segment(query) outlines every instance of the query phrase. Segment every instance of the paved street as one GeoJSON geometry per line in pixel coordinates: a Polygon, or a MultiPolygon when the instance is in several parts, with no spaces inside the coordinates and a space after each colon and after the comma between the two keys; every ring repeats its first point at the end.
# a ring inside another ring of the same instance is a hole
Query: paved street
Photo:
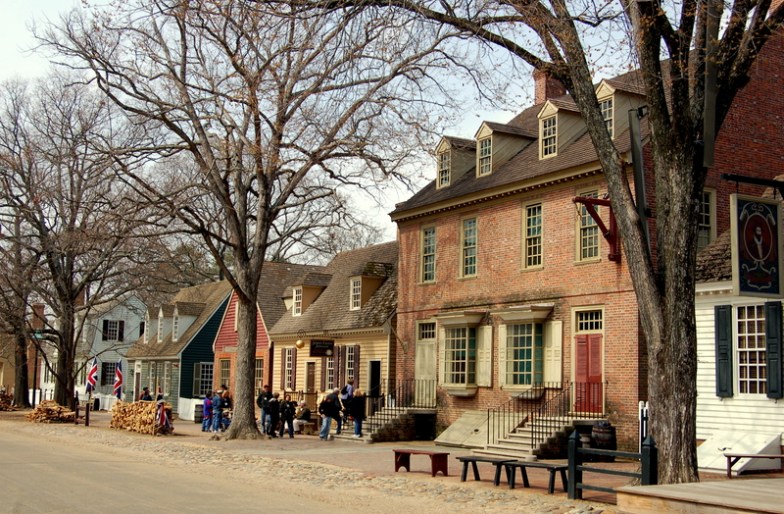
{"type": "Polygon", "coordinates": [[[366,444],[353,440],[323,442],[313,436],[267,440],[241,441],[213,440],[192,422],[176,421],[174,436],[156,437],[108,428],[109,413],[95,413],[90,427],[28,423],[21,413],[0,413],[0,513],[90,513],[95,512],[132,513],[152,511],[167,512],[293,512],[398,514],[402,512],[501,513],[517,512],[543,514],[615,513],[614,505],[568,500],[564,492],[546,495],[546,473],[530,473],[532,489],[493,487],[491,468],[483,467],[481,481],[459,482],[460,471],[455,456],[469,453],[460,448],[439,448],[450,453],[449,476],[430,477],[428,459],[422,456],[412,459],[411,471],[394,472],[393,447],[433,448],[432,442],[366,444]]]}
{"type": "Polygon", "coordinates": [[[218,472],[213,476],[191,473],[187,467],[164,466],[160,464],[126,459],[113,453],[76,446],[70,446],[50,440],[39,440],[29,435],[3,431],[0,449],[0,511],[8,513],[88,513],[189,512],[314,512],[321,503],[309,499],[274,494],[262,495],[257,484],[230,479],[218,472]]]}

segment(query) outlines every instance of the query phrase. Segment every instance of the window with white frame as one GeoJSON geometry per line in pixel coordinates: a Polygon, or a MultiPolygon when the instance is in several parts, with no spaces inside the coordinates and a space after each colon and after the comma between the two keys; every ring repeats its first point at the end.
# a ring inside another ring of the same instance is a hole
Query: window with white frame
{"type": "MultiPolygon", "coordinates": [[[[580,204],[579,211],[578,259],[581,261],[599,259],[599,236],[600,238],[599,228],[596,222],[589,212],[585,205],[580,204]]],[[[594,198],[598,198],[598,191],[590,191],[579,194],[583,197],[594,198]]],[[[599,207],[595,206],[596,213],[599,213],[599,207]]]]}
{"type": "Polygon", "coordinates": [[[599,102],[600,110],[608,132],[611,138],[615,137],[614,136],[613,125],[613,99],[614,98],[610,97],[599,102]]]}
{"type": "Polygon", "coordinates": [[[542,157],[547,157],[556,155],[557,151],[557,116],[551,116],[541,120],[541,153],[542,157]]]}
{"type": "Polygon", "coordinates": [[[444,352],[443,356],[444,362],[444,383],[456,385],[471,385],[476,384],[476,327],[471,327],[445,327],[444,352]]]}
{"type": "Polygon", "coordinates": [[[325,361],[326,369],[326,373],[325,388],[328,392],[336,387],[335,361],[335,357],[327,357],[325,361]]]}
{"type": "Polygon", "coordinates": [[[102,335],[102,341],[124,341],[124,320],[103,320],[102,335]]]}
{"type": "Polygon", "coordinates": [[[361,307],[361,291],[362,281],[361,277],[355,277],[350,279],[350,310],[359,310],[361,307]]]}
{"type": "Polygon", "coordinates": [[[544,344],[543,339],[543,324],[539,323],[508,324],[506,330],[505,353],[505,385],[531,385],[543,383],[544,344]]]}
{"type": "Polygon", "coordinates": [[[422,282],[435,282],[436,249],[436,231],[435,227],[427,227],[422,230],[421,273],[422,282]]]}
{"type": "Polygon", "coordinates": [[[171,392],[171,362],[167,360],[164,364],[163,377],[163,386],[161,391],[164,396],[169,396],[171,392]]]}
{"type": "Polygon", "coordinates": [[[219,386],[222,385],[228,385],[230,381],[231,361],[228,359],[220,359],[220,382],[219,386]]]}
{"type": "Polygon", "coordinates": [[[745,394],[767,394],[767,352],[765,328],[765,311],[763,305],[750,305],[737,307],[737,346],[738,382],[739,392],[745,394]]]}
{"type": "Polygon", "coordinates": [[[179,315],[175,313],[173,317],[172,340],[176,342],[178,340],[179,324],[179,315]]]}
{"type": "Polygon", "coordinates": [[[537,203],[528,205],[524,207],[524,268],[530,268],[542,266],[542,203],[537,203]]]}
{"type": "Polygon", "coordinates": [[[107,385],[113,385],[115,377],[115,373],[117,364],[116,362],[103,362],[101,365],[101,370],[100,385],[104,386],[107,385]]]}
{"type": "Polygon", "coordinates": [[[194,378],[193,395],[199,397],[203,397],[212,391],[214,364],[211,362],[194,363],[194,378]]]}
{"type": "Polygon", "coordinates": [[[462,220],[461,240],[462,239],[462,257],[461,276],[466,277],[477,275],[477,221],[475,217],[462,220]]]}
{"type": "Polygon", "coordinates": [[[357,375],[356,346],[347,346],[346,349],[346,354],[345,371],[346,381],[355,379],[357,375]]]}
{"type": "Polygon", "coordinates": [[[433,322],[424,322],[418,324],[418,340],[434,340],[436,337],[436,324],[433,322]]]}
{"type": "Polygon", "coordinates": [[[592,333],[601,332],[603,329],[603,314],[602,310],[585,310],[576,312],[576,320],[577,328],[576,332],[581,333],[592,333]]]}
{"type": "Polygon", "coordinates": [[[444,187],[449,185],[451,180],[451,155],[450,151],[445,151],[438,154],[438,187],[444,187]]]}
{"type": "Polygon", "coordinates": [[[163,336],[164,318],[162,310],[159,314],[158,325],[157,343],[161,343],[163,340],[163,336]]]}
{"type": "Polygon", "coordinates": [[[254,376],[254,382],[256,386],[256,394],[258,395],[261,391],[263,387],[264,383],[264,363],[263,359],[255,359],[254,376]]]}
{"type": "Polygon", "coordinates": [[[293,390],[294,386],[294,370],[296,364],[294,358],[294,348],[285,348],[284,351],[283,386],[285,390],[293,390]]]}
{"type": "Polygon", "coordinates": [[[295,287],[293,290],[293,301],[292,316],[301,316],[302,312],[303,292],[301,287],[295,287]]]}
{"type": "Polygon", "coordinates": [[[697,246],[698,250],[702,249],[712,242],[715,233],[714,226],[714,218],[715,192],[708,190],[704,190],[701,195],[698,218],[698,227],[697,246]]]}
{"type": "Polygon", "coordinates": [[[479,141],[479,156],[478,175],[482,176],[490,174],[492,171],[492,139],[490,136],[479,141]]]}

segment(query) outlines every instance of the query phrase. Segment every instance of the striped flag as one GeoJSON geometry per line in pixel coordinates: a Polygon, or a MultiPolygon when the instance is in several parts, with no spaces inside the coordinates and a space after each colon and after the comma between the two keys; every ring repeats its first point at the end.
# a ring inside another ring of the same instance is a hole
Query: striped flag
{"type": "Polygon", "coordinates": [[[98,372],[98,364],[97,357],[94,357],[93,361],[90,367],[86,377],[86,391],[89,393],[95,390],[97,380],[98,372]]]}
{"type": "Polygon", "coordinates": [[[116,365],[115,372],[115,377],[114,381],[113,394],[119,399],[121,399],[123,382],[122,362],[123,361],[119,360],[116,365]]]}

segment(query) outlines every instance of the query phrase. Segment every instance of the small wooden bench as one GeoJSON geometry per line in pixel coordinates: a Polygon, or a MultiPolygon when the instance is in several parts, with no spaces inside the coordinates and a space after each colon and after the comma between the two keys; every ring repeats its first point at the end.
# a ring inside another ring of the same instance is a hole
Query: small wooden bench
{"type": "Polygon", "coordinates": [[[729,453],[723,453],[727,460],[727,476],[730,480],[732,477],[731,471],[733,466],[741,459],[745,458],[752,459],[756,458],[775,459],[784,459],[784,455],[780,454],[751,454],[729,453]]]}
{"type": "Polygon", "coordinates": [[[410,455],[429,455],[431,462],[431,476],[435,477],[437,472],[441,471],[444,476],[448,476],[448,462],[447,458],[449,454],[448,452],[438,452],[421,450],[405,449],[394,449],[395,463],[395,473],[402,467],[410,472],[410,455]]]}
{"type": "MultiPolygon", "coordinates": [[[[500,476],[503,465],[508,462],[514,462],[515,459],[484,456],[472,455],[467,456],[459,456],[455,458],[464,464],[463,465],[461,476],[461,481],[466,482],[469,464],[472,465],[474,480],[478,481],[481,479],[478,471],[477,462],[484,462],[493,464],[496,468],[493,485],[499,485],[500,481],[500,476]]],[[[509,477],[507,470],[507,482],[509,477]]]]}
{"type": "Polygon", "coordinates": [[[314,422],[308,422],[299,424],[301,433],[303,435],[315,435],[318,431],[314,422]]]}
{"type": "Polygon", "coordinates": [[[526,468],[539,468],[546,469],[549,471],[548,494],[554,494],[555,475],[556,471],[560,473],[563,490],[567,492],[567,481],[566,472],[568,468],[567,464],[548,463],[537,461],[513,461],[502,464],[506,467],[509,487],[511,489],[515,489],[515,470],[519,467],[523,482],[524,487],[530,487],[529,483],[526,468]]]}

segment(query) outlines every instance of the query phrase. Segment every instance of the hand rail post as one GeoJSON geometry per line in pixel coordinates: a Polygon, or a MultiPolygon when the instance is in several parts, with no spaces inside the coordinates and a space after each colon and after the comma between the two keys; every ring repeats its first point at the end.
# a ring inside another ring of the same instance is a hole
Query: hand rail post
{"type": "Polygon", "coordinates": [[[641,458],[641,485],[656,485],[658,482],[658,450],[652,437],[653,436],[648,435],[642,445],[641,458]]]}
{"type": "Polygon", "coordinates": [[[568,481],[567,490],[569,499],[582,499],[582,490],[576,486],[582,483],[582,472],[579,468],[583,462],[579,450],[581,446],[580,436],[577,430],[574,430],[568,441],[568,481]]]}

